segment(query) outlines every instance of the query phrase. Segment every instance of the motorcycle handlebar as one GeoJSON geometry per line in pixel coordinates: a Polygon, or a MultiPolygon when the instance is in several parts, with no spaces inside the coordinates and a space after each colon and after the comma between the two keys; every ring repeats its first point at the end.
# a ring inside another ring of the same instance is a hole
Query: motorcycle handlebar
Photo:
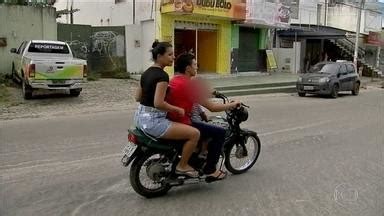
{"type": "MultiPolygon", "coordinates": [[[[217,98],[222,99],[224,104],[228,102],[229,102],[228,98],[223,94],[216,90],[212,92],[212,95],[216,97],[217,98]]],[[[242,103],[239,105],[247,108],[251,108],[249,106],[243,103],[242,103]]]]}

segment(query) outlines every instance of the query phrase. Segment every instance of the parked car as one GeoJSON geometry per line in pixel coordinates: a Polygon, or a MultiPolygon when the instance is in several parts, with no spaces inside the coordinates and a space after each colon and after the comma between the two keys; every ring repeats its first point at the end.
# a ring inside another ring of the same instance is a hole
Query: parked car
{"type": "Polygon", "coordinates": [[[14,58],[12,64],[12,78],[22,84],[23,95],[25,99],[30,99],[34,90],[40,89],[59,90],[69,90],[72,96],[78,96],[82,90],[83,85],[86,81],[87,73],[87,64],[85,60],[74,58],[71,50],[67,43],[56,41],[30,40],[32,41],[24,41],[18,49],[14,48],[11,49],[11,53],[14,53],[14,58]]]}
{"type": "Polygon", "coordinates": [[[340,91],[351,91],[353,95],[358,95],[360,87],[360,79],[355,66],[352,62],[342,61],[338,61],[336,62],[322,62],[318,63],[311,68],[309,72],[300,76],[297,81],[296,86],[299,96],[303,97],[307,94],[329,95],[334,98],[337,98],[340,91]]]}

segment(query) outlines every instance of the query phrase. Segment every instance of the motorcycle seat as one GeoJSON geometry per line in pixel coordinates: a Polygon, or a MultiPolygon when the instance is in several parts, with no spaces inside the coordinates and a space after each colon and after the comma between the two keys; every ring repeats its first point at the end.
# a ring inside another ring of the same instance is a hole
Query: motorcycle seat
{"type": "Polygon", "coordinates": [[[173,147],[174,149],[174,142],[176,142],[172,140],[160,139],[155,138],[144,132],[141,129],[137,128],[132,128],[134,129],[129,129],[129,132],[135,135],[137,138],[140,144],[143,144],[149,147],[161,150],[171,150],[173,147]]]}

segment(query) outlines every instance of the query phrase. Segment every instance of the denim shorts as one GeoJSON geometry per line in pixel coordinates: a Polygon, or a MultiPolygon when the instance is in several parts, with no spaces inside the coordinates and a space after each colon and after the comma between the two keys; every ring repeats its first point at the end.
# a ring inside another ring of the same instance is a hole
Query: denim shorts
{"type": "Polygon", "coordinates": [[[166,118],[167,114],[167,112],[151,107],[145,106],[140,104],[136,112],[134,117],[135,125],[144,132],[156,138],[161,138],[167,131],[171,126],[172,122],[166,118]]]}

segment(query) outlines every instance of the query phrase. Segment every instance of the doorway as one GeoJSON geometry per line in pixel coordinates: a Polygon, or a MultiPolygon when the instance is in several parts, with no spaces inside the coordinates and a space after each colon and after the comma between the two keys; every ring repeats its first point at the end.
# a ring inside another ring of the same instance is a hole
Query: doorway
{"type": "Polygon", "coordinates": [[[178,55],[184,53],[189,52],[195,55],[199,68],[197,73],[216,73],[217,51],[217,31],[213,30],[207,30],[201,29],[195,28],[197,29],[175,29],[174,33],[175,39],[174,38],[175,53],[176,59],[178,55]]]}

